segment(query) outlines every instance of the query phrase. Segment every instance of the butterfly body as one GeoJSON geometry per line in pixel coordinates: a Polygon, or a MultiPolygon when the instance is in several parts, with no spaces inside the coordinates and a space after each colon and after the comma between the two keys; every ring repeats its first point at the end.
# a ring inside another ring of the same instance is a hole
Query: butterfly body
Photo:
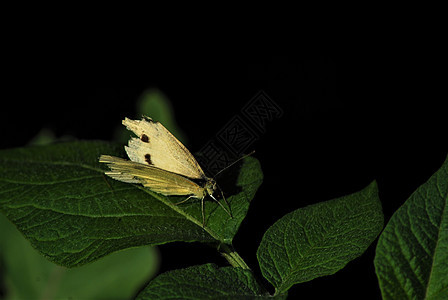
{"type": "Polygon", "coordinates": [[[201,199],[202,212],[203,218],[203,224],[205,223],[204,206],[204,198],[208,195],[216,201],[222,206],[213,196],[217,186],[215,180],[206,176],[202,169],[194,157],[184,145],[178,140],[159,122],[156,122],[146,116],[141,120],[131,120],[126,117],[122,124],[135,133],[137,137],[132,137],[125,149],[130,160],[107,155],[101,155],[99,161],[107,164],[110,170],[104,173],[117,180],[128,183],[134,183],[141,184],[153,191],[166,196],[183,195],[189,197],[184,202],[190,198],[194,198],[201,199]]]}

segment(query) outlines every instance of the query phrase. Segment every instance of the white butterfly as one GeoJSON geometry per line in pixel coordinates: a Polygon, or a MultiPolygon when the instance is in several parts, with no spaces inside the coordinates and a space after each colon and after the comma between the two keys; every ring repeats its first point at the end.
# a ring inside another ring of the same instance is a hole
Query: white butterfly
{"type": "Polygon", "coordinates": [[[117,180],[128,183],[139,183],[155,192],[168,196],[177,195],[184,195],[189,197],[177,204],[183,203],[191,198],[196,198],[201,199],[201,206],[203,222],[205,226],[204,199],[208,194],[214,200],[231,216],[230,212],[212,195],[217,188],[216,181],[212,178],[207,177],[202,169],[194,157],[184,145],[178,140],[160,123],[154,121],[148,117],[143,117],[142,120],[131,120],[127,118],[122,122],[127,128],[135,133],[137,137],[132,137],[125,148],[130,161],[120,158],[107,155],[101,155],[99,161],[107,164],[111,171],[104,172],[105,174],[117,180]],[[203,184],[196,183],[201,181],[203,184]]]}

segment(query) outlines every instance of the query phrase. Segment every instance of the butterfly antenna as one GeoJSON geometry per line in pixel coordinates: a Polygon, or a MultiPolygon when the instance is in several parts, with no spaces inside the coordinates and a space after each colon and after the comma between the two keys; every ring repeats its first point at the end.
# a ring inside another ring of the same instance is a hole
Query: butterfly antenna
{"type": "Polygon", "coordinates": [[[203,221],[202,225],[204,229],[205,227],[205,216],[204,201],[204,196],[201,200],[201,209],[203,221]]]}
{"type": "Polygon", "coordinates": [[[255,150],[254,150],[248,154],[245,155],[239,158],[232,163],[221,170],[217,173],[215,174],[213,178],[214,178],[218,175],[225,170],[229,168],[241,160],[253,154],[254,152],[255,154],[255,150]]]}

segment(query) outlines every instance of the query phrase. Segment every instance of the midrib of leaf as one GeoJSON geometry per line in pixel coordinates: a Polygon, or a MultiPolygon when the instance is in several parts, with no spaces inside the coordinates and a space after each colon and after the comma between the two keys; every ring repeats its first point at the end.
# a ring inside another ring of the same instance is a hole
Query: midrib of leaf
{"type": "Polygon", "coordinates": [[[93,175],[91,176],[77,177],[75,178],[63,180],[54,181],[42,182],[28,182],[13,180],[2,178],[0,179],[1,181],[11,183],[25,185],[47,185],[63,183],[73,182],[85,179],[89,179],[96,178],[99,176],[97,175],[93,175]]]}
{"type": "Polygon", "coordinates": [[[64,161],[51,161],[47,160],[45,161],[25,160],[20,159],[8,158],[8,162],[9,161],[24,163],[44,164],[56,165],[65,166],[74,166],[81,167],[87,169],[96,171],[101,173],[105,172],[102,169],[90,166],[91,165],[81,163],[64,161]]]}
{"type": "MultiPolygon", "coordinates": [[[[220,236],[208,227],[207,226],[203,226],[202,222],[192,216],[181,209],[176,205],[167,200],[166,198],[141,186],[135,185],[134,186],[147,193],[161,202],[191,222],[200,227],[204,229],[210,236],[224,244],[226,243],[224,238],[220,236]]],[[[104,174],[104,170],[86,164],[80,163],[69,162],[61,161],[41,161],[27,160],[25,161],[17,159],[7,159],[10,161],[24,163],[43,164],[47,165],[64,166],[73,166],[82,168],[94,171],[99,173],[104,174]]],[[[20,184],[39,185],[46,185],[53,184],[62,183],[80,180],[87,178],[86,176],[84,177],[58,181],[43,183],[27,182],[23,182],[13,181],[2,178],[1,180],[7,182],[20,184]]],[[[93,178],[97,176],[88,177],[88,178],[93,178]]],[[[93,217],[90,214],[89,217],[93,217]]]]}
{"type": "MultiPolygon", "coordinates": [[[[444,224],[444,218],[446,218],[448,214],[448,212],[446,212],[447,208],[448,196],[448,188],[445,193],[446,197],[445,198],[441,221],[438,227],[439,227],[437,238],[436,247],[435,245],[433,256],[432,254],[432,261],[430,273],[428,280],[428,283],[425,290],[425,300],[428,296],[428,290],[430,286],[430,283],[432,278],[434,266],[434,262],[436,255],[434,255],[436,253],[439,246],[442,227],[441,225],[444,224]]],[[[443,196],[442,192],[440,191],[439,184],[436,184],[438,190],[440,195],[443,196]]],[[[444,291],[442,289],[439,293],[444,291]]]]}

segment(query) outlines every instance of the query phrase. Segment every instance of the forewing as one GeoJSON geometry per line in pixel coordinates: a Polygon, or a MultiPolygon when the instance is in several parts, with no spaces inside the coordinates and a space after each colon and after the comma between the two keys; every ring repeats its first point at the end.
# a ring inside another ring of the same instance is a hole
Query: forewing
{"type": "Polygon", "coordinates": [[[136,134],[139,138],[131,138],[125,149],[129,157],[132,161],[147,165],[152,165],[157,168],[192,178],[202,178],[205,176],[203,171],[194,157],[184,145],[178,140],[159,122],[155,122],[149,118],[145,117],[141,120],[131,120],[127,118],[123,121],[123,125],[136,134]]]}
{"type": "Polygon", "coordinates": [[[107,164],[111,171],[105,172],[105,174],[119,181],[130,183],[139,183],[155,192],[165,195],[192,195],[197,198],[201,198],[203,193],[203,188],[187,178],[181,176],[155,167],[150,165],[127,160],[121,158],[105,155],[102,154],[99,161],[107,164]]]}

